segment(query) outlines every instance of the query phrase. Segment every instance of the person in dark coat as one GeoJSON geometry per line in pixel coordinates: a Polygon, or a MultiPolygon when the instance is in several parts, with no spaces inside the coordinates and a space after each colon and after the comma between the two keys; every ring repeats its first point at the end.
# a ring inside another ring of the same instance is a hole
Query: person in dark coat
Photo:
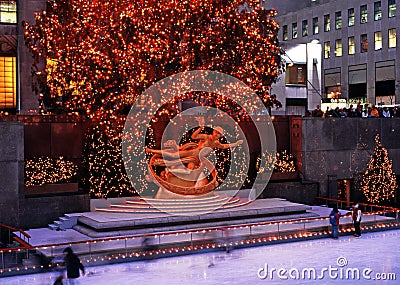
{"type": "Polygon", "coordinates": [[[356,204],[353,209],[352,211],[352,215],[355,231],[354,236],[356,237],[360,237],[361,235],[361,231],[360,226],[362,213],[360,209],[358,204],[356,204]]]}
{"type": "Polygon", "coordinates": [[[74,255],[72,248],[68,247],[66,248],[65,248],[63,252],[65,256],[64,258],[67,271],[67,277],[70,284],[74,284],[74,280],[80,277],[80,271],[81,270],[83,275],[85,274],[85,270],[79,258],[75,253],[74,255]]]}

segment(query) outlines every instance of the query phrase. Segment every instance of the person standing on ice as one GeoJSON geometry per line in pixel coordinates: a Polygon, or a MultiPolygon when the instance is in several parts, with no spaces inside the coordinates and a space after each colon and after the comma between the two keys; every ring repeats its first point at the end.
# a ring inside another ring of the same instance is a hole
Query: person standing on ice
{"type": "Polygon", "coordinates": [[[338,239],[338,235],[339,223],[340,217],[341,215],[337,208],[338,207],[334,207],[331,212],[329,216],[330,220],[330,223],[332,227],[332,235],[333,239],[338,239]]]}
{"type": "Polygon", "coordinates": [[[352,215],[355,231],[354,236],[356,237],[360,237],[361,235],[361,231],[360,226],[362,213],[360,209],[358,204],[356,204],[353,209],[352,211],[352,215]]]}

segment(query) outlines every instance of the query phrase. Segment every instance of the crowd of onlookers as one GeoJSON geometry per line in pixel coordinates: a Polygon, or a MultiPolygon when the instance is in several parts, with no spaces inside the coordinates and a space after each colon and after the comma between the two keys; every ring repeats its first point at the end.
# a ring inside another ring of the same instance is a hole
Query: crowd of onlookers
{"type": "Polygon", "coordinates": [[[337,107],[334,109],[328,107],[325,111],[321,110],[318,104],[315,109],[311,112],[306,110],[305,116],[308,117],[327,117],[325,118],[332,117],[360,117],[367,118],[382,117],[380,118],[400,117],[400,106],[396,106],[392,108],[372,105],[367,104],[363,105],[359,103],[355,106],[351,105],[347,108],[341,108],[337,107]]]}

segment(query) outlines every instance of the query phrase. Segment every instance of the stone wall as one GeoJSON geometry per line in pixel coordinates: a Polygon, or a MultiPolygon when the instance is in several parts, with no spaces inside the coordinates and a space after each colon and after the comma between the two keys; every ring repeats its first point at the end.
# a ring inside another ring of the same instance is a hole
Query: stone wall
{"type": "Polygon", "coordinates": [[[90,198],[88,194],[79,194],[77,195],[59,195],[28,197],[24,197],[21,202],[19,209],[20,222],[19,227],[26,229],[30,228],[45,227],[65,214],[90,211],[90,198]]]}
{"type": "MultiPolygon", "coordinates": [[[[328,177],[334,177],[338,179],[348,179],[353,177],[355,173],[363,172],[375,146],[374,136],[380,133],[383,146],[387,148],[389,153],[389,158],[393,160],[393,168],[396,173],[400,175],[400,160],[396,159],[400,156],[400,119],[348,118],[287,118],[281,122],[277,137],[282,140],[277,145],[289,145],[292,153],[296,155],[298,162],[298,167],[303,183],[299,181],[269,183],[260,198],[277,197],[282,197],[294,202],[313,204],[315,196],[319,195],[328,196],[328,177]]],[[[72,123],[70,129],[58,120],[54,126],[46,124],[45,128],[49,134],[50,141],[42,142],[36,141],[34,135],[37,122],[15,122],[0,122],[0,222],[11,226],[32,227],[44,226],[66,213],[90,211],[90,202],[88,194],[76,193],[66,193],[49,196],[29,196],[24,193],[24,155],[25,149],[29,144],[30,155],[47,154],[49,145],[56,138],[67,137],[62,139],[68,146],[66,155],[77,159],[79,150],[82,146],[82,136],[81,132],[87,127],[79,122],[72,123]],[[72,147],[73,137],[77,145],[72,147]],[[41,151],[44,146],[46,151],[41,151]],[[31,130],[24,134],[27,129],[31,130]],[[37,145],[33,147],[31,143],[37,145]]],[[[49,154],[62,154],[66,150],[58,149],[54,145],[49,154]]]]}
{"type": "Polygon", "coordinates": [[[40,155],[54,156],[63,154],[68,157],[77,159],[81,157],[82,147],[82,139],[85,128],[78,122],[74,123],[68,122],[63,123],[58,121],[54,123],[46,122],[33,122],[8,121],[4,122],[0,122],[0,223],[19,228],[45,227],[49,223],[58,218],[66,213],[90,211],[90,203],[89,194],[83,194],[79,192],[73,193],[60,193],[52,195],[26,195],[24,183],[24,162],[27,152],[29,157],[40,155]],[[41,127],[49,131],[49,136],[43,136],[38,132],[35,140],[35,130],[41,127]],[[39,135],[41,140],[37,141],[39,135]]]}
{"type": "Polygon", "coordinates": [[[23,123],[17,122],[0,122],[0,223],[8,225],[15,226],[19,224],[19,199],[23,192],[23,176],[24,162],[23,123]]]}
{"type": "Polygon", "coordinates": [[[394,118],[302,118],[302,171],[305,179],[319,182],[321,187],[321,194],[327,196],[333,196],[328,194],[328,177],[334,177],[338,179],[348,179],[353,177],[357,173],[365,171],[367,163],[374,151],[376,134],[380,134],[383,147],[388,149],[389,157],[393,162],[393,167],[394,171],[398,176],[400,173],[400,160],[398,159],[400,154],[400,119],[394,118]]]}
{"type": "MultiPolygon", "coordinates": [[[[19,67],[18,65],[19,85],[20,109],[20,114],[37,113],[38,111],[38,96],[33,90],[33,85],[38,83],[32,77],[32,73],[36,71],[32,66],[34,62],[32,55],[24,43],[24,30],[22,21],[26,21],[31,25],[35,24],[35,13],[46,9],[46,1],[42,0],[30,0],[28,1],[18,1],[17,10],[18,15],[17,34],[18,47],[19,67]]],[[[39,69],[43,66],[43,62],[42,64],[37,64],[39,69]]]]}
{"type": "Polygon", "coordinates": [[[55,157],[62,156],[71,160],[75,161],[79,164],[81,159],[84,141],[84,136],[85,132],[88,127],[88,122],[82,120],[78,117],[70,116],[26,116],[30,121],[24,118],[24,127],[25,159],[30,159],[41,156],[55,157]],[[44,120],[49,117],[48,121],[44,120]]]}
{"type": "Polygon", "coordinates": [[[303,183],[299,181],[294,181],[292,182],[280,182],[276,183],[274,182],[270,182],[259,198],[275,198],[277,197],[287,199],[288,201],[310,205],[316,204],[315,197],[319,195],[319,187],[317,183],[303,183]]]}

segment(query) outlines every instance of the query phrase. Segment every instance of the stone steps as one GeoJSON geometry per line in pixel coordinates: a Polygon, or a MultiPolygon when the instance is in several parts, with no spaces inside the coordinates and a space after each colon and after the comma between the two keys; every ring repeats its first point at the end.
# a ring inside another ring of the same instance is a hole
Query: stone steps
{"type": "Polygon", "coordinates": [[[66,214],[65,215],[59,218],[60,219],[53,222],[53,223],[48,225],[48,227],[52,230],[61,230],[72,229],[78,222],[78,218],[76,215],[72,215],[66,214]]]}
{"type": "Polygon", "coordinates": [[[252,202],[246,198],[232,197],[224,195],[216,195],[214,196],[210,196],[199,198],[177,199],[162,199],[142,198],[138,198],[131,200],[127,200],[121,204],[116,204],[112,203],[107,207],[99,207],[95,210],[101,212],[126,213],[155,213],[166,212],[174,214],[199,214],[216,210],[240,207],[252,202]]]}

